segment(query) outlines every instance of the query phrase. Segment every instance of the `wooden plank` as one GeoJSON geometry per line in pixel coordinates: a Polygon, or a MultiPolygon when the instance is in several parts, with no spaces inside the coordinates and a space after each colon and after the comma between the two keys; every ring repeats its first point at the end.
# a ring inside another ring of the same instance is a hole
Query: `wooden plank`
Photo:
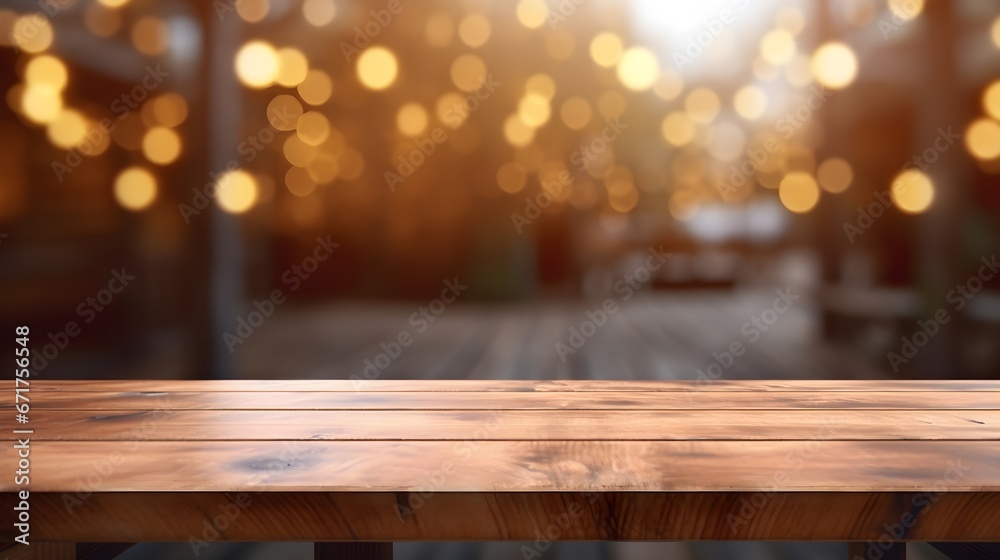
{"type": "MultiPolygon", "coordinates": [[[[1000,442],[910,441],[706,441],[660,442],[554,441],[419,441],[397,442],[354,441],[246,442],[72,442],[32,441],[31,487],[34,492],[197,492],[225,491],[300,492],[420,491],[429,488],[447,492],[660,491],[794,491],[881,492],[946,490],[950,492],[1000,492],[1000,442]]],[[[14,465],[16,450],[7,445],[0,454],[6,464],[14,465]]],[[[13,478],[0,481],[0,492],[13,492],[13,478]]]]}
{"type": "MultiPolygon", "coordinates": [[[[38,392],[103,392],[112,391],[141,392],[184,392],[191,391],[214,392],[356,392],[360,390],[371,392],[545,392],[663,391],[667,392],[708,391],[764,392],[769,391],[881,392],[972,391],[1000,391],[1000,381],[994,380],[705,380],[658,380],[654,381],[584,380],[481,380],[467,379],[445,380],[365,380],[362,384],[346,379],[317,379],[313,380],[40,380],[32,381],[31,390],[38,392]]],[[[12,389],[13,382],[5,379],[0,386],[12,389]]]]}
{"type": "MultiPolygon", "coordinates": [[[[981,440],[1000,440],[1000,411],[976,410],[964,411],[836,410],[759,411],[697,410],[664,411],[564,410],[450,411],[446,410],[396,411],[317,411],[181,410],[93,412],[40,409],[32,412],[33,441],[149,441],[286,440],[573,440],[981,440]]],[[[19,435],[0,431],[0,440],[14,441],[19,435]]]]}
{"type": "Polygon", "coordinates": [[[392,560],[393,552],[392,543],[372,542],[317,542],[314,546],[314,560],[392,560]]]}
{"type": "MultiPolygon", "coordinates": [[[[905,538],[914,541],[968,541],[996,539],[1000,520],[1000,494],[947,493],[915,510],[910,493],[698,493],[606,492],[591,494],[569,493],[521,493],[427,492],[423,494],[373,493],[115,493],[95,493],[68,510],[63,494],[32,493],[33,536],[39,538],[59,537],[84,542],[97,540],[160,541],[188,542],[191,537],[203,538],[218,515],[226,513],[226,529],[219,532],[219,540],[238,541],[392,540],[399,541],[535,541],[539,530],[557,540],[708,540],[877,541],[911,509],[920,516],[905,538]]],[[[0,494],[0,509],[10,510],[9,494],[0,494]]],[[[0,533],[6,534],[13,529],[0,525],[0,533]]]]}
{"type": "MultiPolygon", "coordinates": [[[[187,392],[145,393],[123,392],[56,393],[31,398],[32,410],[50,409],[114,411],[131,410],[570,410],[658,410],[713,409],[741,410],[792,409],[883,409],[1000,410],[1000,398],[989,392],[800,392],[784,391],[779,392],[527,392],[452,392],[447,394],[416,392],[275,392],[269,393],[253,392],[217,393],[187,392]]],[[[9,394],[7,401],[0,410],[13,408],[9,394]]]]}

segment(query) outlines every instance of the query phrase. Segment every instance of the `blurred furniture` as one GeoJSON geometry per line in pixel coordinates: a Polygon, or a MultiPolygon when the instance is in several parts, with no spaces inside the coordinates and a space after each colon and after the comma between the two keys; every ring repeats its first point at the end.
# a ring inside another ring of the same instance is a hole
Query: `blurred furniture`
{"type": "MultiPolygon", "coordinates": [[[[744,540],[850,541],[851,558],[905,558],[905,541],[946,541],[953,558],[974,558],[977,550],[995,554],[994,546],[970,541],[1000,541],[1000,381],[483,381],[473,380],[399,381],[355,379],[315,381],[36,381],[31,392],[31,537],[37,558],[113,557],[122,547],[65,543],[188,541],[196,553],[216,541],[316,541],[316,558],[391,558],[392,541],[530,541],[524,546],[541,554],[555,540],[744,540]]],[[[8,478],[0,488],[4,511],[13,511],[16,488],[8,478]]],[[[17,449],[8,443],[2,455],[11,472],[17,463],[17,449]]],[[[0,405],[13,418],[10,386],[0,405]]],[[[11,524],[2,525],[6,543],[13,539],[11,524]]]]}

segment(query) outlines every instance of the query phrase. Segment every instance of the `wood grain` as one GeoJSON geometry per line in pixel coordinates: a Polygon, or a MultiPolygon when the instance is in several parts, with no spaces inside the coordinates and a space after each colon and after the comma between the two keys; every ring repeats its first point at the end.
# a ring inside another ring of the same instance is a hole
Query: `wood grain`
{"type": "MultiPolygon", "coordinates": [[[[925,410],[761,410],[751,413],[735,410],[618,411],[614,410],[462,410],[429,410],[409,411],[387,410],[334,411],[226,410],[126,410],[105,412],[43,409],[32,412],[31,423],[37,441],[75,441],[362,440],[385,441],[424,440],[455,441],[473,439],[496,440],[590,440],[613,441],[649,440],[672,441],[695,440],[989,440],[1000,441],[1000,411],[984,410],[955,411],[925,410]]],[[[18,436],[8,431],[0,432],[0,440],[14,440],[18,436]]]]}
{"type": "MultiPolygon", "coordinates": [[[[108,392],[77,393],[54,392],[31,400],[32,409],[90,410],[101,411],[142,410],[692,410],[700,409],[761,410],[817,409],[1000,410],[1000,396],[991,392],[798,392],[792,391],[766,392],[451,392],[446,394],[426,392],[181,392],[108,392]]],[[[0,410],[13,408],[12,397],[9,393],[0,410]]],[[[12,422],[12,416],[6,416],[4,422],[12,422]]]]}

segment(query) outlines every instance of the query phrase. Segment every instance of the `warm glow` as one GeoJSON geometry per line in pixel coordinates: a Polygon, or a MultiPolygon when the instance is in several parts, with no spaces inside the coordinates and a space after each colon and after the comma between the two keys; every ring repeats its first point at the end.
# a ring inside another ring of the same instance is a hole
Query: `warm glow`
{"type": "Polygon", "coordinates": [[[401,107],[397,114],[397,126],[400,131],[407,136],[414,137],[420,135],[426,130],[428,123],[428,115],[426,110],[418,103],[412,102],[406,104],[401,107]]]}
{"type": "Polygon", "coordinates": [[[659,62],[654,54],[647,49],[640,47],[634,47],[625,51],[618,63],[617,72],[618,78],[626,88],[637,91],[645,90],[653,86],[659,78],[659,62]]]}
{"type": "Polygon", "coordinates": [[[153,114],[157,123],[170,128],[176,127],[183,123],[186,119],[188,114],[188,106],[186,101],[180,94],[169,92],[161,95],[155,98],[151,101],[153,114]]]}
{"type": "Polygon", "coordinates": [[[991,37],[994,44],[1000,50],[1000,16],[993,22],[991,29],[991,37]]]}
{"type": "Polygon", "coordinates": [[[803,172],[791,172],[783,178],[779,186],[779,198],[782,204],[789,210],[795,213],[807,213],[815,207],[820,197],[820,190],[815,179],[810,174],[803,172]]]}
{"type": "Polygon", "coordinates": [[[145,16],[136,20],[131,29],[131,41],[138,52],[151,56],[161,55],[168,46],[168,30],[166,24],[162,19],[151,16],[145,16]]]}
{"type": "Polygon", "coordinates": [[[454,33],[454,23],[450,16],[444,13],[439,13],[428,18],[425,28],[425,35],[426,39],[431,46],[438,47],[444,47],[451,43],[454,33]]]}
{"type": "Polygon", "coordinates": [[[680,147],[689,143],[693,140],[696,130],[695,124],[684,111],[676,111],[668,114],[661,124],[661,131],[663,136],[667,142],[674,146],[680,147]]]}
{"type": "Polygon", "coordinates": [[[1000,123],[988,118],[981,118],[970,124],[965,133],[965,144],[968,151],[976,158],[982,160],[991,160],[1000,156],[1000,123]]]}
{"type": "Polygon", "coordinates": [[[549,120],[551,112],[548,99],[536,93],[529,93],[522,98],[518,106],[518,114],[520,118],[524,123],[533,128],[537,128],[543,125],[549,120]]]}
{"type": "Polygon", "coordinates": [[[829,158],[821,163],[818,167],[817,172],[817,180],[820,186],[826,191],[832,193],[840,193],[845,191],[850,185],[853,179],[853,171],[850,163],[841,158],[829,158]]]}
{"type": "Polygon", "coordinates": [[[44,124],[50,122],[58,116],[62,110],[63,105],[60,93],[57,89],[47,85],[29,83],[23,90],[21,101],[21,109],[26,117],[35,123],[44,124]]]}
{"type": "Polygon", "coordinates": [[[387,88],[395,81],[398,71],[398,64],[395,55],[388,49],[384,47],[372,47],[362,52],[357,61],[357,74],[359,79],[364,86],[373,90],[381,90],[387,88]]]}
{"type": "Polygon", "coordinates": [[[813,76],[820,84],[833,89],[841,89],[851,84],[855,79],[858,68],[856,56],[848,46],[842,43],[833,42],[825,44],[816,50],[812,57],[811,68],[813,76]]]}
{"type": "Polygon", "coordinates": [[[685,99],[685,107],[691,119],[697,123],[706,124],[712,122],[718,114],[720,109],[720,101],[718,95],[711,89],[704,87],[693,89],[685,99]]]}
{"type": "Polygon", "coordinates": [[[317,155],[318,151],[316,147],[308,145],[301,141],[297,135],[289,135],[283,144],[282,151],[287,161],[292,165],[298,167],[304,167],[310,163],[317,155]]]}
{"type": "Polygon", "coordinates": [[[267,117],[270,124],[275,130],[284,131],[290,131],[295,129],[298,119],[303,115],[304,111],[302,106],[294,96],[287,94],[282,94],[273,98],[269,103],[266,110],[267,117]]]}
{"type": "Polygon", "coordinates": [[[318,106],[328,101],[332,94],[333,86],[332,81],[328,75],[321,70],[313,69],[308,71],[305,78],[299,85],[297,90],[302,100],[311,105],[318,106]]]}
{"type": "Polygon", "coordinates": [[[307,196],[317,189],[317,183],[306,168],[292,167],[285,173],[285,184],[287,188],[292,194],[302,197],[307,196]]]}
{"type": "Polygon", "coordinates": [[[336,6],[333,0],[305,0],[302,5],[303,18],[311,25],[318,27],[322,27],[327,25],[332,22],[336,14],[336,6]]]}
{"type": "Polygon", "coordinates": [[[790,61],[796,52],[796,47],[795,40],[791,32],[786,29],[776,29],[767,33],[761,41],[760,48],[761,55],[768,64],[777,66],[782,65],[790,61]]]}
{"type": "Polygon", "coordinates": [[[241,82],[252,88],[262,88],[270,86],[275,80],[279,70],[280,62],[276,51],[270,44],[262,41],[251,41],[244,45],[238,52],[236,56],[235,66],[237,75],[241,82]]]}
{"type": "Polygon", "coordinates": [[[453,83],[460,89],[467,92],[471,92],[477,89],[485,81],[487,70],[486,66],[482,59],[475,55],[471,54],[464,54],[456,58],[451,67],[450,74],[453,83]]]}
{"type": "Polygon", "coordinates": [[[463,43],[471,47],[476,48],[481,46],[486,43],[491,34],[491,26],[487,18],[480,14],[471,14],[462,19],[459,25],[459,36],[463,43]]]}
{"type": "Polygon", "coordinates": [[[985,111],[996,120],[1000,121],[1000,80],[997,80],[988,86],[984,92],[982,101],[985,111]]]}
{"type": "Polygon", "coordinates": [[[300,116],[296,125],[296,133],[300,140],[304,143],[311,146],[318,146],[324,142],[328,137],[330,132],[330,126],[329,121],[326,116],[317,111],[309,111],[300,116]]]}
{"type": "Polygon", "coordinates": [[[534,29],[543,25],[546,21],[548,17],[548,7],[545,0],[520,0],[516,8],[516,15],[521,24],[530,29],[534,29]]]}
{"type": "Polygon", "coordinates": [[[32,58],[25,68],[25,81],[30,84],[34,84],[45,85],[60,91],[66,86],[68,79],[68,72],[64,63],[56,57],[48,55],[43,55],[32,58]]]}
{"type": "Polygon", "coordinates": [[[581,97],[575,96],[566,100],[562,105],[560,111],[560,115],[565,125],[572,130],[579,130],[585,127],[590,121],[592,117],[592,108],[588,101],[581,97]]]}
{"type": "Polygon", "coordinates": [[[510,162],[502,165],[497,172],[497,181],[502,191],[509,193],[516,193],[522,190],[526,184],[527,176],[525,171],[520,164],[510,162]]]}
{"type": "Polygon", "coordinates": [[[148,130],[142,139],[142,149],[143,153],[149,161],[161,165],[166,165],[175,161],[180,156],[182,143],[180,137],[174,130],[164,127],[154,127],[148,130]]]}
{"type": "Polygon", "coordinates": [[[302,52],[295,48],[288,47],[277,50],[279,65],[278,72],[275,79],[278,84],[287,87],[296,87],[304,81],[307,75],[308,69],[308,61],[306,57],[302,52]]]}
{"type": "Polygon", "coordinates": [[[141,167],[130,167],[121,171],[116,178],[114,184],[114,196],[119,205],[126,209],[133,211],[140,211],[150,206],[155,200],[157,192],[157,182],[153,174],[141,167]]]}
{"type": "Polygon", "coordinates": [[[101,4],[107,7],[112,8],[118,8],[123,6],[128,3],[129,0],[96,0],[101,4]]]}
{"type": "Polygon", "coordinates": [[[270,4],[269,0],[239,0],[234,3],[236,11],[240,18],[249,23],[256,23],[262,21],[268,14],[270,10],[270,4]]]}
{"type": "Polygon", "coordinates": [[[914,214],[922,213],[932,204],[934,197],[934,185],[928,176],[916,169],[909,169],[901,173],[894,179],[891,189],[891,195],[894,203],[903,212],[914,214]]]}
{"type": "Polygon", "coordinates": [[[616,34],[608,32],[602,32],[593,38],[589,47],[590,54],[595,63],[603,67],[612,67],[616,65],[622,57],[623,49],[623,45],[621,40],[616,34]]]}
{"type": "Polygon", "coordinates": [[[669,71],[661,72],[660,78],[653,87],[653,91],[656,96],[665,101],[671,101],[677,98],[683,92],[683,79],[678,75],[669,71]]]}
{"type": "Polygon", "coordinates": [[[615,118],[623,114],[627,106],[627,100],[621,92],[616,89],[614,90],[608,90],[600,94],[597,100],[597,108],[600,115],[606,118],[615,118]]]}
{"type": "Polygon", "coordinates": [[[525,92],[538,94],[548,100],[552,99],[556,92],[556,86],[554,80],[546,74],[535,74],[528,78],[525,84],[525,92]]]}
{"type": "Polygon", "coordinates": [[[465,110],[465,98],[460,94],[453,92],[447,92],[440,96],[436,103],[435,108],[438,119],[452,128],[456,128],[462,124],[469,113],[465,110]]]}
{"type": "Polygon", "coordinates": [[[752,85],[747,85],[737,91],[734,97],[734,109],[740,116],[748,120],[754,120],[760,118],[767,108],[767,98],[763,90],[756,86],[752,85]]]}
{"type": "Polygon", "coordinates": [[[84,116],[77,111],[70,109],[65,109],[53,120],[47,125],[47,136],[50,141],[54,145],[61,148],[67,149],[75,147],[82,143],[86,136],[88,123],[84,116]]]}
{"type": "Polygon", "coordinates": [[[924,7],[924,0],[888,0],[888,6],[891,12],[901,20],[906,21],[916,18],[922,11],[924,7]]]}
{"type": "Polygon", "coordinates": [[[504,136],[510,144],[516,147],[524,147],[531,143],[534,138],[535,130],[522,121],[518,115],[512,115],[504,121],[504,136]]]}
{"type": "Polygon", "coordinates": [[[14,44],[22,50],[29,53],[39,53],[49,48],[53,41],[53,31],[48,18],[44,17],[41,12],[33,12],[21,16],[14,23],[10,38],[14,44]]]}
{"type": "Polygon", "coordinates": [[[231,214],[241,214],[250,209],[256,202],[258,194],[258,186],[256,180],[244,170],[238,169],[228,172],[220,177],[216,186],[216,199],[221,209],[231,214]]]}

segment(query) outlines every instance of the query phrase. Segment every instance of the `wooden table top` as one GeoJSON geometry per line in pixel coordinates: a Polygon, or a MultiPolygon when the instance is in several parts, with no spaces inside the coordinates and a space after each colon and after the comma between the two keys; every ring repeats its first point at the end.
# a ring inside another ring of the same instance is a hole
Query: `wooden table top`
{"type": "MultiPolygon", "coordinates": [[[[234,540],[533,540],[536,531],[555,525],[562,539],[683,540],[695,539],[876,540],[886,527],[914,515],[905,540],[1000,540],[1000,381],[717,381],[713,382],[517,381],[328,381],[34,381],[28,425],[14,424],[12,387],[1,392],[3,462],[12,473],[17,460],[12,429],[31,428],[31,485],[34,531],[48,540],[186,540],[219,510],[239,512],[219,538],[234,540]],[[292,516],[296,522],[278,522],[276,516],[292,516]]],[[[13,499],[13,477],[0,478],[3,505],[13,499]]]]}

